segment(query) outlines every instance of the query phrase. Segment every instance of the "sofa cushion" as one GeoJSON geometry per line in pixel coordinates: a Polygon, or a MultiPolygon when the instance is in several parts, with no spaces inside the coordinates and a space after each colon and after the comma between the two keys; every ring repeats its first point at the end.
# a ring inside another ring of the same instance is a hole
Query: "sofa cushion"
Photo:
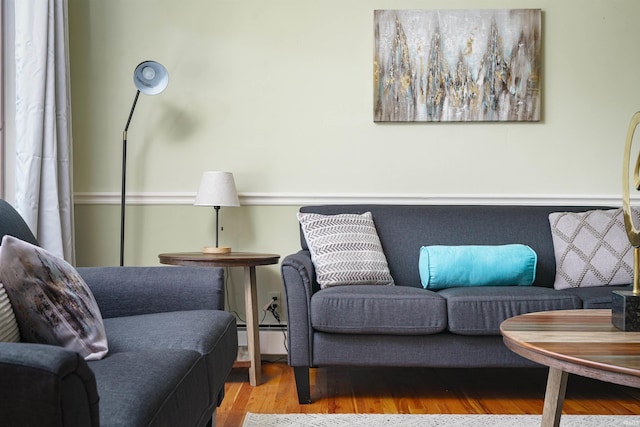
{"type": "MultiPolygon", "coordinates": [[[[556,212],[549,215],[556,261],[556,274],[554,286],[557,289],[613,285],[625,285],[632,282],[633,274],[633,251],[626,233],[622,209],[609,209],[607,210],[592,210],[580,213],[572,212],[556,212]]],[[[635,222],[639,220],[638,212],[634,209],[635,222]]]]}
{"type": "MultiPolygon", "coordinates": [[[[235,324],[235,317],[228,312],[216,310],[195,310],[191,311],[166,312],[104,319],[105,328],[109,339],[110,353],[132,352],[146,350],[179,349],[192,350],[203,356],[210,383],[214,391],[222,389],[237,354],[237,334],[235,324]]],[[[213,401],[219,397],[211,395],[209,399],[213,401]]]]}
{"type": "Polygon", "coordinates": [[[317,292],[312,296],[310,312],[312,327],[316,330],[333,333],[352,334],[383,334],[414,335],[435,334],[446,329],[447,315],[445,300],[434,292],[417,288],[397,286],[390,287],[378,286],[354,285],[346,287],[332,287],[317,292]]]}
{"type": "Polygon", "coordinates": [[[105,427],[163,427],[187,425],[205,425],[204,419],[211,416],[214,406],[209,397],[209,389],[205,364],[199,353],[195,351],[170,349],[149,349],[116,353],[111,353],[102,360],[88,362],[95,376],[99,395],[100,426],[105,427]]]}
{"type": "Polygon", "coordinates": [[[529,246],[518,244],[508,245],[469,245],[449,246],[439,245],[422,247],[420,251],[419,266],[421,281],[424,288],[434,290],[460,286],[531,286],[535,280],[537,255],[529,246]]]}
{"type": "Polygon", "coordinates": [[[12,307],[2,283],[0,283],[0,342],[19,342],[20,338],[18,326],[12,307]]]}
{"type": "Polygon", "coordinates": [[[582,301],[583,309],[612,309],[612,295],[613,291],[632,291],[632,286],[604,286],[602,287],[571,288],[560,291],[560,292],[578,296],[582,301]]]}
{"type": "Polygon", "coordinates": [[[392,285],[394,284],[370,211],[363,214],[324,215],[309,213],[298,213],[297,216],[308,244],[316,272],[316,279],[323,289],[330,286],[360,284],[381,285],[392,285]]]}
{"type": "Polygon", "coordinates": [[[103,358],[108,351],[107,340],[99,308],[89,288],[74,268],[64,260],[39,247],[6,234],[0,247],[0,279],[3,283],[13,307],[23,341],[61,346],[79,353],[87,360],[103,358]]]}
{"type": "Polygon", "coordinates": [[[575,309],[582,308],[582,301],[578,296],[568,293],[559,292],[553,289],[538,287],[461,287],[445,289],[437,293],[447,300],[448,330],[453,333],[467,335],[500,335],[499,326],[505,320],[511,317],[525,313],[552,310],[575,309]]]}

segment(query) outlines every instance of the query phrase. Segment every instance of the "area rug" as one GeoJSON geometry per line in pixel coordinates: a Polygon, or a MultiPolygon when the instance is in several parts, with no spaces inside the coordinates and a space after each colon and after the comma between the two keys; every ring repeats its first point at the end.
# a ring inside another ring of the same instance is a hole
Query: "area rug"
{"type": "MultiPolygon", "coordinates": [[[[404,414],[262,414],[247,413],[242,427],[350,427],[354,426],[371,427],[503,427],[540,427],[541,415],[442,415],[428,414],[422,415],[404,414]]],[[[621,427],[640,426],[640,416],[567,415],[562,415],[560,427],[621,427]]]]}

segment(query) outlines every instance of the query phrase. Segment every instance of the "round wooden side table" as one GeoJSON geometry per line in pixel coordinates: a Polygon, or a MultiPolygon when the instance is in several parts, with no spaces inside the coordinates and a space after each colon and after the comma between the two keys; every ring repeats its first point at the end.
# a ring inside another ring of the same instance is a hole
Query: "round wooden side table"
{"type": "Polygon", "coordinates": [[[255,386],[261,384],[261,362],[258,320],[256,273],[255,266],[278,264],[280,256],[276,254],[245,252],[234,252],[219,254],[196,252],[183,252],[179,253],[165,253],[158,255],[161,264],[188,266],[227,267],[244,267],[244,286],[248,351],[250,359],[249,375],[250,385],[255,386]]]}

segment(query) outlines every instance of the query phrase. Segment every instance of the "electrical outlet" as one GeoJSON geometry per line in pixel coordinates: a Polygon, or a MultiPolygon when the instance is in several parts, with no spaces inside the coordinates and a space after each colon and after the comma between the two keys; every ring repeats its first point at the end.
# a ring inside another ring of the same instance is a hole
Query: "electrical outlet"
{"type": "Polygon", "coordinates": [[[276,309],[279,305],[280,307],[281,302],[280,300],[281,296],[280,292],[269,292],[267,295],[267,301],[262,310],[266,312],[267,311],[272,307],[276,309]]]}
{"type": "Polygon", "coordinates": [[[268,301],[274,301],[274,298],[276,304],[280,305],[282,304],[281,299],[281,293],[279,292],[268,292],[267,297],[268,297],[268,301]]]}
{"type": "Polygon", "coordinates": [[[282,304],[281,297],[281,292],[267,292],[267,296],[270,302],[269,303],[268,310],[276,320],[280,323],[281,319],[278,309],[282,304]]]}

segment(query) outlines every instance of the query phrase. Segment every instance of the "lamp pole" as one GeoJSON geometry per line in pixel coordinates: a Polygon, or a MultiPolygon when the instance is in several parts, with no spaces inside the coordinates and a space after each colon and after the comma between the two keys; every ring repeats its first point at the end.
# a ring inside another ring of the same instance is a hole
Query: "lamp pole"
{"type": "Polygon", "coordinates": [[[219,241],[218,237],[219,229],[219,216],[220,206],[214,206],[214,207],[216,214],[216,238],[215,243],[217,249],[219,246],[219,241]]]}
{"type": "Polygon", "coordinates": [[[140,94],[140,90],[137,90],[132,106],[123,134],[122,153],[122,177],[121,200],[121,221],[120,244],[120,266],[124,266],[124,251],[125,229],[125,217],[126,195],[126,167],[127,145],[127,133],[136,105],[140,94]]]}
{"type": "Polygon", "coordinates": [[[160,64],[154,61],[143,61],[135,68],[133,79],[137,90],[126,125],[123,132],[122,157],[122,177],[121,200],[121,225],[120,248],[120,266],[124,266],[124,246],[125,224],[126,186],[126,166],[127,144],[127,133],[139,96],[141,92],[147,95],[155,95],[162,92],[167,86],[169,77],[166,68],[160,64]]]}

